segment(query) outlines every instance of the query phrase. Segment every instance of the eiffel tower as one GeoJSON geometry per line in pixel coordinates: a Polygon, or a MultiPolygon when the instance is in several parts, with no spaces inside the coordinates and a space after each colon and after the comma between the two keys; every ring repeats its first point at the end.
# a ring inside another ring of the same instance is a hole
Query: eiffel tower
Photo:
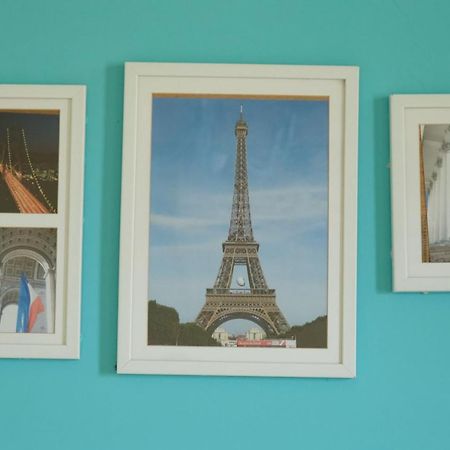
{"type": "Polygon", "coordinates": [[[254,239],[251,221],[248,184],[246,139],[248,132],[248,127],[243,117],[242,105],[240,117],[235,126],[235,133],[237,142],[236,153],[234,191],[228,239],[222,245],[223,253],[222,262],[213,288],[206,289],[206,301],[195,322],[204,329],[211,333],[222,323],[235,319],[246,319],[254,322],[264,329],[268,336],[276,336],[288,330],[289,326],[276,302],[276,294],[275,289],[269,289],[262,270],[258,255],[259,245],[254,239]],[[244,276],[236,277],[236,272],[240,271],[244,276]],[[234,280],[238,286],[232,286],[234,280]]]}

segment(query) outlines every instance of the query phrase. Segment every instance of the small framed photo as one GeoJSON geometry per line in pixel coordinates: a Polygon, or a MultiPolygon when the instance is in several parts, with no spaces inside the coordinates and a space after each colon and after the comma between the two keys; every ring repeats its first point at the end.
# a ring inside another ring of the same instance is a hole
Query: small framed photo
{"type": "Polygon", "coordinates": [[[125,95],[119,302],[118,373],[326,377],[355,377],[355,319],[358,95],[358,68],[340,67],[127,63],[125,69],[125,95]]]}
{"type": "Polygon", "coordinates": [[[390,100],[391,114],[391,183],[392,207],[393,271],[393,291],[450,291],[450,285],[450,95],[393,95],[390,100]]]}
{"type": "Polygon", "coordinates": [[[0,358],[79,358],[82,224],[85,109],[85,86],[0,85],[0,358]]]}

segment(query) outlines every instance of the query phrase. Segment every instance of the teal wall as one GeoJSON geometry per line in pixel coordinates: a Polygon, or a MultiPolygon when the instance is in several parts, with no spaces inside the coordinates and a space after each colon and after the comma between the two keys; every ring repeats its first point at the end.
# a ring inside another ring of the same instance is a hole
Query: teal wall
{"type": "Polygon", "coordinates": [[[318,450],[438,450],[450,448],[450,357],[450,299],[448,294],[391,294],[390,230],[388,97],[390,93],[450,92],[449,24],[450,8],[448,1],[302,0],[151,1],[147,0],[2,0],[0,4],[0,83],[75,83],[88,85],[85,190],[85,209],[81,361],[0,360],[0,449],[122,450],[127,449],[265,449],[292,448],[318,450]],[[360,65],[359,224],[357,379],[351,380],[149,376],[119,376],[115,374],[123,83],[123,61],[152,61],[293,64],[360,65]]]}

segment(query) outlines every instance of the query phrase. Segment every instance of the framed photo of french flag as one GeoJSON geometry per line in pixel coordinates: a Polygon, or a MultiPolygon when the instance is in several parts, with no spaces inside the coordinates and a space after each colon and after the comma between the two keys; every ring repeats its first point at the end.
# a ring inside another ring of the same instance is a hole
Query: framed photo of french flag
{"type": "Polygon", "coordinates": [[[0,85],[0,358],[57,358],[78,359],[80,350],[80,312],[83,176],[85,112],[85,86],[0,85]]]}

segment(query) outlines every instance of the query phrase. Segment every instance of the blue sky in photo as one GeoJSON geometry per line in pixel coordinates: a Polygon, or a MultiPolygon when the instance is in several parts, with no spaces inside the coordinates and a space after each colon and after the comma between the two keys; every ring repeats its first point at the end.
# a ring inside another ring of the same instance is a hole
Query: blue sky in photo
{"type": "Polygon", "coordinates": [[[205,301],[205,289],[213,286],[222,258],[222,242],[227,239],[232,203],[236,144],[234,129],[242,105],[249,130],[247,139],[248,173],[252,222],[255,240],[260,243],[259,257],[269,287],[276,289],[278,304],[290,325],[300,325],[327,313],[327,221],[328,199],[328,102],[324,100],[270,100],[191,98],[153,98],[152,132],[149,297],[164,305],[175,307],[182,322],[194,321],[205,301]]]}

